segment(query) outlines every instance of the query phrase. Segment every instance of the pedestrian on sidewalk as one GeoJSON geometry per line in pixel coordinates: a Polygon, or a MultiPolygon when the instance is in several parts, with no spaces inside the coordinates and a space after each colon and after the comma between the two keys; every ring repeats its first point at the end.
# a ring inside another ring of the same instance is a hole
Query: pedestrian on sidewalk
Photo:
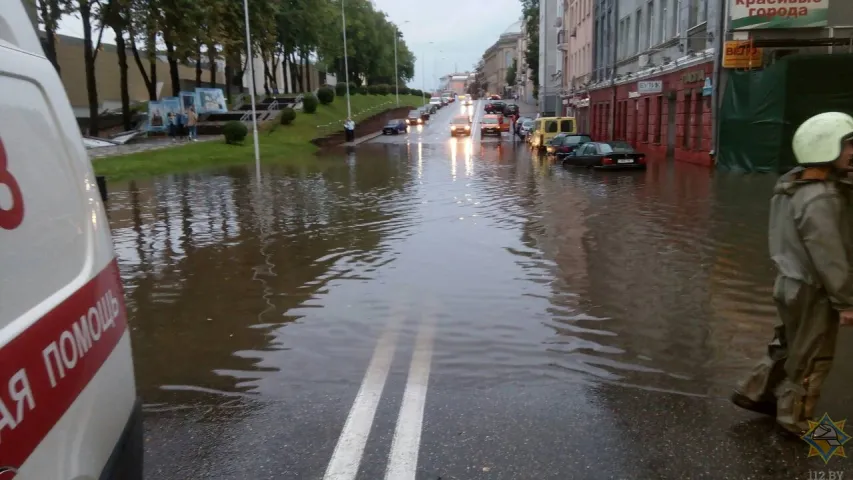
{"type": "Polygon", "coordinates": [[[197,130],[198,116],[195,111],[194,106],[189,106],[187,113],[187,124],[189,132],[189,139],[194,142],[197,141],[197,130]]]}
{"type": "Polygon", "coordinates": [[[352,119],[348,117],[344,125],[345,128],[346,142],[353,142],[355,139],[355,123],[352,119]]]}
{"type": "Polygon", "coordinates": [[[169,112],[167,116],[167,122],[168,134],[172,142],[175,143],[177,142],[176,134],[177,136],[177,121],[176,116],[174,112],[169,112]]]}
{"type": "Polygon", "coordinates": [[[742,408],[773,416],[784,429],[800,436],[808,430],[823,383],[833,363],[839,325],[853,325],[853,207],[851,203],[852,188],[847,176],[853,157],[853,117],[843,113],[829,112],[809,118],[796,131],[793,138],[793,151],[799,166],[781,177],[777,183],[771,201],[769,232],[770,253],[777,270],[773,295],[779,318],[774,337],[767,347],[767,354],[732,394],[732,401],[742,408]]]}

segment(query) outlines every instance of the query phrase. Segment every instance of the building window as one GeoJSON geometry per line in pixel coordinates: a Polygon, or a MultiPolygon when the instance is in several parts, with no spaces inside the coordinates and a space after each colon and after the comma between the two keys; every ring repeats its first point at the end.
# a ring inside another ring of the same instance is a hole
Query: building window
{"type": "Polygon", "coordinates": [[[636,46],[636,51],[642,51],[643,49],[641,42],[642,10],[638,10],[636,13],[635,29],[634,34],[634,43],[636,46]]]}
{"type": "Polygon", "coordinates": [[[647,19],[648,23],[647,30],[649,39],[648,42],[649,42],[648,47],[650,48],[657,44],[657,30],[655,20],[654,0],[648,2],[647,9],[647,19]]]}
{"type": "Polygon", "coordinates": [[[694,150],[700,150],[701,148],[703,105],[701,92],[698,92],[694,95],[695,99],[695,112],[694,116],[695,118],[694,137],[693,146],[694,150]]]}
{"type": "Polygon", "coordinates": [[[661,34],[660,43],[666,42],[670,38],[668,30],[669,25],[667,21],[667,2],[670,0],[660,0],[659,7],[660,10],[659,15],[659,19],[661,34]]]}
{"type": "Polygon", "coordinates": [[[691,136],[691,110],[693,99],[693,95],[691,91],[685,92],[684,103],[683,123],[684,129],[682,143],[683,148],[689,149],[691,136]]]}
{"type": "Polygon", "coordinates": [[[625,39],[627,46],[626,54],[633,55],[635,52],[635,45],[630,41],[631,35],[631,20],[630,16],[625,19],[625,39]]]}
{"type": "Polygon", "coordinates": [[[644,40],[646,49],[650,48],[653,44],[654,28],[654,11],[653,0],[647,4],[646,22],[645,31],[646,35],[646,39],[644,40]]]}
{"type": "Polygon", "coordinates": [[[699,23],[698,17],[699,13],[699,0],[688,0],[688,22],[687,29],[691,28],[695,26],[699,23]]]}
{"type": "Polygon", "coordinates": [[[672,24],[673,36],[678,36],[680,33],[680,18],[681,14],[680,7],[680,0],[671,0],[673,12],[672,17],[672,24]]]}
{"type": "Polygon", "coordinates": [[[663,101],[663,96],[661,95],[656,97],[656,108],[657,110],[655,119],[656,121],[655,129],[653,134],[654,136],[654,144],[661,145],[662,129],[662,123],[663,101]]]}

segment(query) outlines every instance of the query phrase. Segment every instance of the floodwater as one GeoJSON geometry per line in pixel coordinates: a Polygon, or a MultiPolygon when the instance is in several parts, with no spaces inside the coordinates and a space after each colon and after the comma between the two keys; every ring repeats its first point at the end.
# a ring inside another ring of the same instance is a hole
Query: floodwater
{"type": "MultiPolygon", "coordinates": [[[[808,445],[778,436],[771,422],[729,405],[725,397],[761,354],[775,320],[770,294],[774,275],[765,247],[768,200],[775,177],[730,175],[659,159],[642,172],[601,172],[561,168],[507,140],[448,139],[449,110],[405,136],[379,139],[352,152],[334,152],[313,172],[266,167],[259,182],[250,167],[111,185],[108,211],[126,289],[139,391],[146,404],[147,478],[348,478],[430,479],[511,478],[805,478],[810,470],[844,470],[847,460],[807,458],[808,445]]],[[[835,419],[850,415],[849,354],[842,352],[821,404],[835,419]]]]}

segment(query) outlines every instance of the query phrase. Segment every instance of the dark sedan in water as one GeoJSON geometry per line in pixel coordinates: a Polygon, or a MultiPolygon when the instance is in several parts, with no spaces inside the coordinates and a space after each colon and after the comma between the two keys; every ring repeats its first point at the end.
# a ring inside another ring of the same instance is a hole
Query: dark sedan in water
{"type": "Polygon", "coordinates": [[[382,131],[383,135],[396,135],[402,133],[407,133],[408,127],[406,120],[402,119],[395,119],[390,121],[384,126],[382,131]]]}
{"type": "Polygon", "coordinates": [[[601,169],[646,168],[645,154],[637,152],[631,145],[623,141],[612,141],[608,142],[590,142],[584,144],[562,158],[563,165],[570,165],[601,169]]]}
{"type": "Polygon", "coordinates": [[[408,113],[407,119],[407,123],[410,125],[414,125],[423,124],[424,120],[422,119],[422,115],[420,110],[413,110],[408,113]]]}
{"type": "Polygon", "coordinates": [[[546,144],[546,153],[555,155],[557,159],[561,159],[574,151],[581,146],[586,143],[592,142],[592,138],[588,135],[584,134],[563,134],[561,133],[556,136],[546,144]]]}

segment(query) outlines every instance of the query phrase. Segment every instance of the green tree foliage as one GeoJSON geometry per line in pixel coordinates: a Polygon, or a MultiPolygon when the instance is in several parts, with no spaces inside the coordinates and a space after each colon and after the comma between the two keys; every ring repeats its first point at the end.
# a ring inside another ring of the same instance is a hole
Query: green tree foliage
{"type": "Polygon", "coordinates": [[[516,82],[518,63],[515,57],[511,66],[507,69],[506,74],[505,80],[506,84],[510,87],[515,86],[516,82]]]}
{"type": "Polygon", "coordinates": [[[282,125],[290,125],[294,121],[296,117],[296,113],[294,109],[289,107],[284,107],[281,111],[279,119],[282,125]]]}
{"type": "Polygon", "coordinates": [[[334,101],[335,97],[335,91],[332,87],[328,86],[324,86],[318,89],[317,96],[321,104],[326,105],[330,104],[334,101]]]}
{"type": "Polygon", "coordinates": [[[228,121],[223,128],[223,133],[227,144],[241,144],[248,134],[248,130],[245,124],[239,121],[228,121]]]}
{"type": "MultiPolygon", "coordinates": [[[[41,23],[50,40],[63,17],[73,15],[83,20],[86,46],[85,51],[90,101],[93,109],[99,104],[94,81],[95,60],[104,29],[111,29],[125,54],[120,60],[123,111],[128,123],[130,111],[128,91],[128,69],[138,69],[152,100],[158,99],[157,84],[165,78],[170,78],[171,91],[160,92],[159,96],[175,95],[181,90],[180,65],[195,67],[196,73],[195,86],[226,87],[227,96],[235,86],[244,92],[243,77],[250,65],[246,58],[245,29],[243,2],[239,0],[26,0],[36,3],[41,23]],[[168,59],[168,68],[158,67],[157,57],[168,59]]],[[[251,0],[248,4],[253,55],[263,60],[263,67],[253,71],[268,94],[274,89],[285,91],[285,85],[276,84],[288,72],[295,92],[313,91],[318,86],[306,67],[311,64],[321,71],[335,73],[341,85],[345,79],[342,34],[341,0],[251,0]]],[[[404,84],[413,77],[416,59],[394,24],[368,0],[345,0],[349,80],[353,83],[350,93],[363,84],[375,85],[404,84]],[[398,59],[395,70],[394,53],[395,42],[398,59]]],[[[56,65],[55,52],[48,48],[48,56],[56,65]]],[[[96,118],[91,125],[97,130],[96,118]]]]}
{"type": "Polygon", "coordinates": [[[527,67],[530,72],[530,77],[533,87],[533,97],[538,99],[539,75],[539,11],[540,9],[539,0],[521,0],[523,17],[527,36],[527,48],[524,53],[524,57],[527,67]]]}
{"type": "Polygon", "coordinates": [[[474,78],[469,83],[467,89],[467,93],[477,98],[483,97],[488,88],[484,72],[484,60],[481,58],[475,66],[474,71],[474,78]]]}
{"type": "Polygon", "coordinates": [[[306,113],[312,114],[316,112],[319,102],[316,96],[310,93],[303,96],[303,111],[306,113]]]}

